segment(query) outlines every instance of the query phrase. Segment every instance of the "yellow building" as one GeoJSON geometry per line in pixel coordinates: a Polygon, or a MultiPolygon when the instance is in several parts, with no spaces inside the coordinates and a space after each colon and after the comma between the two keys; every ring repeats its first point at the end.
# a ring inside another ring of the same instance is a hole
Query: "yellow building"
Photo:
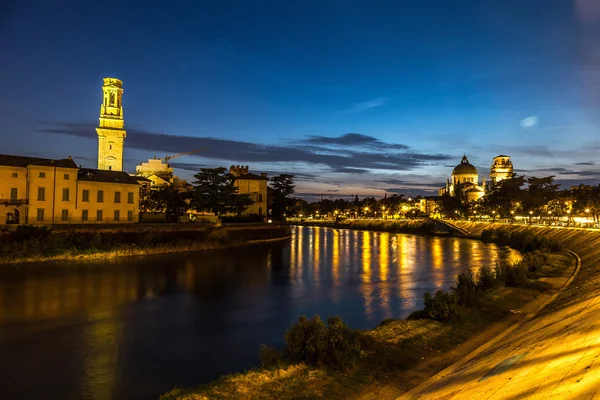
{"type": "Polygon", "coordinates": [[[267,184],[268,180],[266,172],[259,175],[249,173],[249,166],[230,166],[230,174],[235,178],[234,183],[237,188],[239,194],[250,194],[251,198],[254,203],[241,214],[244,215],[257,215],[264,218],[267,213],[267,184]]]}
{"type": "Polygon", "coordinates": [[[500,154],[500,155],[495,157],[491,168],[490,178],[494,183],[499,182],[505,179],[509,179],[513,177],[513,166],[509,156],[500,154]]]}
{"type": "Polygon", "coordinates": [[[99,126],[96,130],[98,137],[98,169],[104,170],[123,171],[123,162],[124,140],[126,136],[126,132],[124,129],[124,120],[122,102],[122,96],[123,92],[121,80],[113,78],[104,78],[104,84],[102,88],[103,94],[103,100],[100,111],[99,126]]]}
{"type": "Polygon", "coordinates": [[[8,155],[0,155],[0,224],[32,224],[41,225],[79,223],[130,223],[138,221],[139,198],[139,183],[125,172],[78,168],[75,162],[70,158],[58,160],[8,155]]]}

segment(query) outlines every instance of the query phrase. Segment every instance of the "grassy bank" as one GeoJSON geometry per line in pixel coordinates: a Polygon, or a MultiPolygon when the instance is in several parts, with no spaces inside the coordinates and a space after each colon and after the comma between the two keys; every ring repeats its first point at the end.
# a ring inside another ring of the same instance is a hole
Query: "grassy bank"
{"type": "Polygon", "coordinates": [[[13,232],[3,234],[0,238],[0,264],[29,263],[55,261],[74,261],[90,259],[105,259],[117,257],[157,254],[219,249],[247,244],[289,238],[289,226],[262,226],[209,228],[189,229],[188,225],[181,228],[171,226],[162,230],[155,227],[147,230],[141,229],[133,230],[116,228],[99,230],[89,229],[53,230],[45,228],[23,226],[13,232]]]}
{"type": "MultiPolygon", "coordinates": [[[[176,389],[162,396],[161,399],[287,399],[310,398],[345,399],[393,399],[421,382],[493,337],[534,308],[538,298],[552,287],[550,283],[537,279],[527,281],[518,287],[497,286],[488,290],[481,290],[476,302],[469,306],[458,304],[453,308],[453,317],[448,323],[429,319],[409,320],[385,320],[374,330],[357,332],[361,355],[351,368],[342,369],[329,366],[315,365],[309,361],[299,362],[284,358],[278,366],[259,368],[243,373],[223,377],[215,382],[192,389],[176,389]]],[[[567,275],[574,266],[575,260],[569,253],[552,253],[539,271],[539,275],[553,277],[567,275]]]]}

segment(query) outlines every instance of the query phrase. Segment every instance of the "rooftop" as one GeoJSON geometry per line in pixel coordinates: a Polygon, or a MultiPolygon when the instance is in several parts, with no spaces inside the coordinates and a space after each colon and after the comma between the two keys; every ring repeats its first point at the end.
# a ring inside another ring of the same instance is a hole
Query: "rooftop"
{"type": "Polygon", "coordinates": [[[128,184],[139,185],[138,180],[134,177],[123,171],[100,170],[96,169],[80,168],[78,175],[78,180],[83,181],[101,182],[112,183],[128,184]]]}
{"type": "Polygon", "coordinates": [[[0,155],[0,165],[5,166],[22,167],[26,167],[30,165],[35,165],[56,167],[65,168],[77,168],[76,164],[71,158],[55,160],[51,159],[31,157],[10,155],[0,155]]]}

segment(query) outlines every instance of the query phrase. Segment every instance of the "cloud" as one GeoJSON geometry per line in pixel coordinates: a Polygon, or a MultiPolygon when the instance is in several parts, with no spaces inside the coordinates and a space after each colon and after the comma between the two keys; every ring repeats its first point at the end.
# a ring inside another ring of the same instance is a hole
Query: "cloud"
{"type": "Polygon", "coordinates": [[[596,23],[600,21],[600,4],[595,0],[576,0],[575,3],[576,14],[579,20],[585,23],[596,23]]]}
{"type": "MultiPolygon", "coordinates": [[[[356,173],[371,170],[387,170],[408,171],[433,162],[449,160],[451,156],[444,154],[425,154],[413,151],[400,151],[408,148],[402,145],[396,147],[380,144],[365,150],[349,148],[342,152],[326,146],[313,146],[313,148],[302,148],[293,143],[282,145],[264,145],[248,142],[222,139],[211,137],[199,137],[172,135],[147,131],[136,127],[129,127],[125,147],[151,151],[157,151],[173,154],[190,151],[188,149],[207,148],[207,150],[191,157],[204,158],[228,162],[245,163],[278,163],[287,164],[294,162],[312,165],[318,164],[327,166],[333,170],[356,173]]],[[[91,123],[45,122],[46,127],[36,130],[40,132],[68,135],[92,139],[96,139],[95,125],[91,123]]],[[[335,140],[345,142],[355,140],[372,143],[382,143],[365,135],[353,136],[342,135],[335,140]]],[[[307,140],[323,140],[318,137],[312,137],[307,140]]]]}
{"type": "Polygon", "coordinates": [[[595,162],[591,161],[587,162],[584,162],[574,163],[574,165],[581,166],[591,166],[595,165],[595,162]]]}
{"type": "Polygon", "coordinates": [[[376,98],[368,101],[356,103],[352,109],[351,108],[351,112],[358,113],[374,108],[382,106],[386,103],[388,99],[385,97],[379,97],[381,98],[376,98]]]}
{"type": "Polygon", "coordinates": [[[402,150],[409,149],[409,146],[403,144],[385,143],[374,137],[357,133],[349,133],[336,137],[316,136],[312,136],[301,142],[316,145],[332,145],[348,147],[363,147],[384,148],[402,150]]]}
{"type": "Polygon", "coordinates": [[[535,116],[530,116],[528,117],[523,119],[520,123],[523,128],[530,128],[538,124],[538,118],[535,116]]]}

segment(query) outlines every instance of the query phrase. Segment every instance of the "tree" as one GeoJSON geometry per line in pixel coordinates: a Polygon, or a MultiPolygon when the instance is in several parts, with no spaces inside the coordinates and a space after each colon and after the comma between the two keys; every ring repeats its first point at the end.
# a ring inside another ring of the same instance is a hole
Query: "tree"
{"type": "Polygon", "coordinates": [[[189,194],[170,185],[164,185],[150,191],[147,202],[150,210],[154,212],[165,212],[166,222],[178,222],[179,217],[187,212],[190,207],[190,198],[189,194]]]}
{"type": "Polygon", "coordinates": [[[271,178],[271,186],[274,191],[274,197],[272,205],[272,217],[277,220],[284,220],[287,211],[292,205],[291,195],[295,192],[294,178],[293,175],[285,174],[280,175],[271,178]]]}
{"type": "Polygon", "coordinates": [[[192,201],[192,207],[198,211],[212,211],[218,216],[228,213],[234,213],[238,215],[250,206],[253,202],[249,194],[238,194],[238,190],[234,183],[234,177],[224,168],[220,167],[218,168],[202,168],[199,173],[194,175],[195,181],[193,182],[194,190],[192,201]]]}
{"type": "Polygon", "coordinates": [[[487,196],[482,200],[483,208],[489,211],[489,212],[494,211],[500,216],[504,218],[512,217],[516,211],[520,206],[524,199],[524,192],[521,188],[525,183],[525,177],[521,176],[517,177],[514,173],[512,178],[507,179],[497,182],[491,182],[487,188],[487,196]]]}
{"type": "Polygon", "coordinates": [[[558,191],[559,185],[554,183],[554,176],[542,177],[544,178],[531,177],[526,180],[529,185],[523,204],[523,209],[531,214],[529,215],[535,215],[540,216],[543,209],[550,201],[556,199],[558,191]]]}

